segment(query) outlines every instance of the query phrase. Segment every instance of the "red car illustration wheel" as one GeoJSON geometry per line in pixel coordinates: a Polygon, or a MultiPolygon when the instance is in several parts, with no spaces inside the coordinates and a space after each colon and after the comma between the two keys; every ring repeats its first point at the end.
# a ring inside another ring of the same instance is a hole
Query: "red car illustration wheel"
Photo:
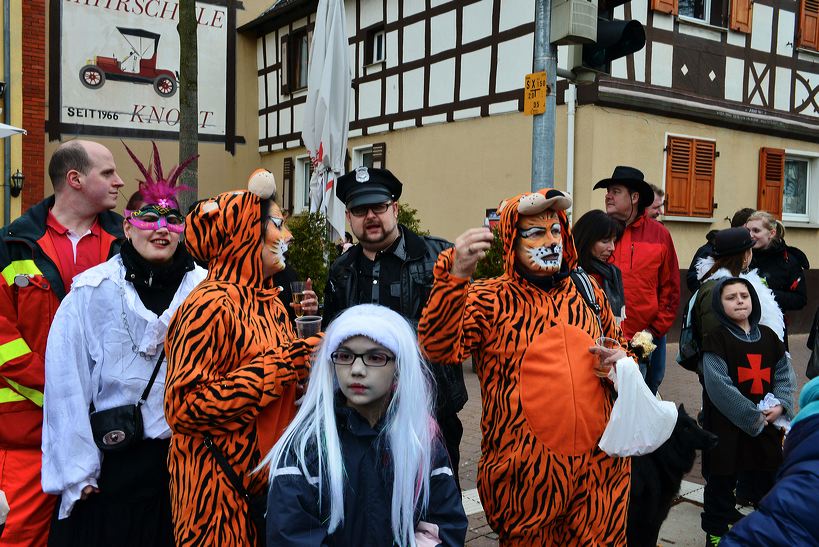
{"type": "Polygon", "coordinates": [[[156,78],[153,85],[157,94],[164,97],[170,97],[174,95],[177,89],[177,82],[172,78],[166,75],[161,75],[156,78]]]}
{"type": "Polygon", "coordinates": [[[103,86],[106,80],[105,75],[96,65],[86,65],[80,70],[79,74],[81,83],[86,87],[90,89],[97,89],[103,86]]]}

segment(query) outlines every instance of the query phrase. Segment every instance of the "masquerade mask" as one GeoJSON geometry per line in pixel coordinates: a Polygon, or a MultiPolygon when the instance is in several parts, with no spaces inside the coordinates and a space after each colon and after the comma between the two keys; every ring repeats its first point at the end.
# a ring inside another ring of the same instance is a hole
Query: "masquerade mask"
{"type": "Polygon", "coordinates": [[[136,211],[125,210],[126,217],[128,222],[135,227],[141,230],[157,230],[161,228],[167,228],[170,232],[179,233],[184,232],[184,218],[179,211],[174,208],[151,204],[152,205],[146,205],[136,211]]]}

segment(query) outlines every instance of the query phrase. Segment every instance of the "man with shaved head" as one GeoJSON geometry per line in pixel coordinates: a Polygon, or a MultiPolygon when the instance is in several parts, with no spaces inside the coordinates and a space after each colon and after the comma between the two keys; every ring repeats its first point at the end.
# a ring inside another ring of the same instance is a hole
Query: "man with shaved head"
{"type": "Polygon", "coordinates": [[[50,326],[59,303],[69,290],[74,276],[116,254],[123,236],[122,217],[111,211],[116,205],[118,191],[124,184],[118,174],[111,151],[97,142],[73,140],[59,146],[51,158],[48,169],[55,194],[32,207],[0,232],[0,413],[0,489],[6,493],[10,508],[0,546],[38,546],[47,544],[50,520],[56,498],[42,493],[40,481],[45,346],[50,326]]]}

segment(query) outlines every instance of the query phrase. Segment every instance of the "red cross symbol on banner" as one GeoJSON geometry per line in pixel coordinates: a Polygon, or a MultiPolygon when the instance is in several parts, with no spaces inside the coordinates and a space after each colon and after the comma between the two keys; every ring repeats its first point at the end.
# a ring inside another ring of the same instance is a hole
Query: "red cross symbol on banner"
{"type": "Polygon", "coordinates": [[[752,394],[763,394],[763,379],[770,384],[770,368],[762,369],[761,361],[762,357],[760,354],[746,354],[750,367],[737,369],[739,383],[748,381],[752,381],[750,392],[752,394]]]}

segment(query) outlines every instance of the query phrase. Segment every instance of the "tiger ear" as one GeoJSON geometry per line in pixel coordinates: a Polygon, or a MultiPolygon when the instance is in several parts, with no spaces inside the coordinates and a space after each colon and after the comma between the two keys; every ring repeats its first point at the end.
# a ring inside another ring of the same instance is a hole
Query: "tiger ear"
{"type": "Polygon", "coordinates": [[[500,214],[507,204],[508,202],[508,200],[503,200],[498,206],[496,210],[496,214],[500,214]]]}
{"type": "Polygon", "coordinates": [[[262,199],[268,199],[276,193],[276,183],[274,175],[269,171],[265,169],[256,169],[251,175],[248,180],[248,190],[262,199]]]}
{"type": "Polygon", "coordinates": [[[198,207],[198,212],[199,216],[203,216],[211,214],[219,210],[219,205],[215,200],[211,199],[201,204],[199,208],[198,207]]]}

